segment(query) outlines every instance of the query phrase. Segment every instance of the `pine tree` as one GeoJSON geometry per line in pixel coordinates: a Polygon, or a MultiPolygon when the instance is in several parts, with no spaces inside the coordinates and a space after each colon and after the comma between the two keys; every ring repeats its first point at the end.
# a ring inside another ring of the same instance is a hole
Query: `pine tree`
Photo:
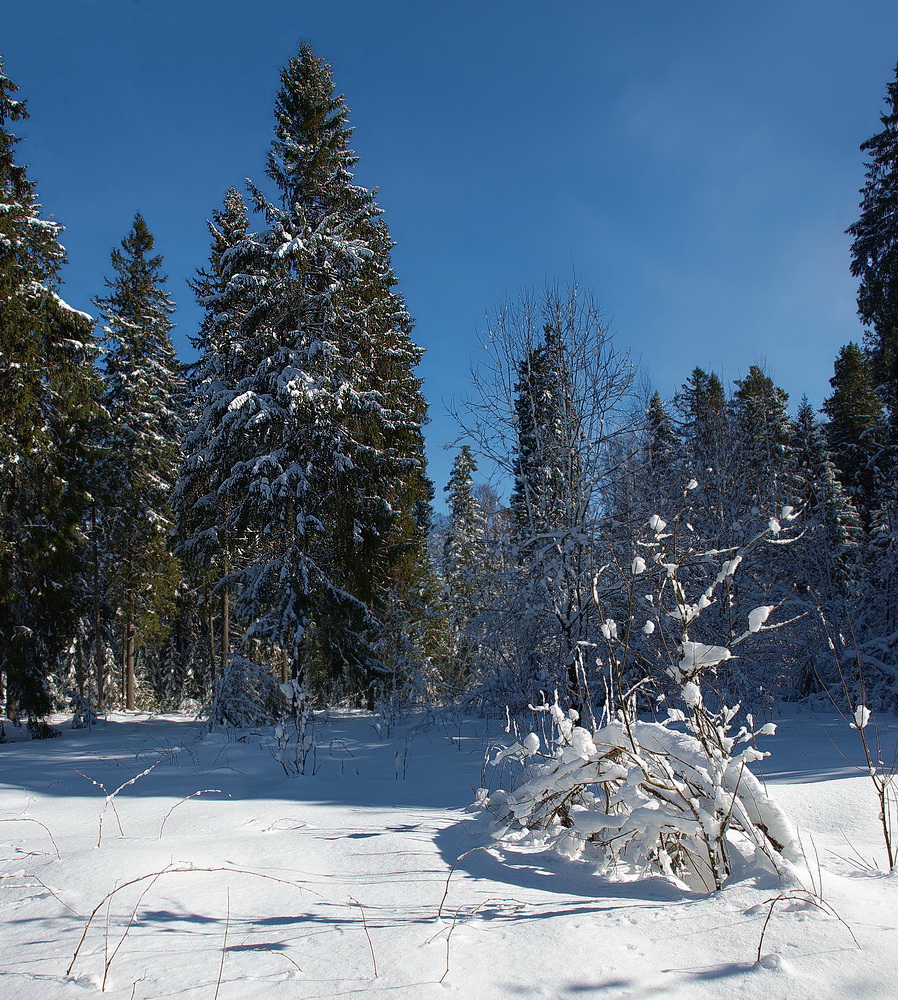
{"type": "Polygon", "coordinates": [[[613,454],[608,455],[610,487],[605,490],[603,535],[615,553],[615,560],[622,564],[631,562],[633,545],[644,533],[645,525],[653,514],[674,509],[680,505],[683,488],[690,476],[690,464],[683,454],[683,443],[665,402],[657,391],[648,392],[643,386],[641,405],[634,409],[629,433],[618,438],[613,454]]]}
{"type": "Polygon", "coordinates": [[[42,218],[33,183],[14,157],[17,140],[7,126],[28,117],[24,103],[13,98],[17,88],[6,76],[0,63],[0,336],[0,671],[6,674],[8,714],[26,713],[33,721],[51,710],[49,679],[63,650],[72,642],[83,600],[80,578],[85,558],[83,521],[90,499],[87,475],[92,447],[92,431],[98,411],[99,388],[93,365],[96,354],[89,317],[70,308],[57,294],[59,271],[65,261],[57,224],[42,218]]]}
{"type": "Polygon", "coordinates": [[[845,673],[854,688],[853,695],[874,710],[883,709],[894,712],[898,707],[898,605],[894,597],[898,589],[898,499],[893,495],[884,500],[872,513],[867,540],[863,550],[852,625],[857,642],[843,659],[848,666],[845,673]]]}
{"type": "MultiPolygon", "coordinates": [[[[674,400],[681,415],[686,457],[695,486],[684,493],[679,523],[687,529],[677,541],[687,551],[707,551],[750,542],[794,500],[788,475],[792,427],[787,410],[788,397],[759,366],[752,366],[744,379],[736,380],[734,397],[727,401],[720,379],[697,368],[674,400]]],[[[785,546],[764,544],[753,551],[751,564],[740,576],[739,585],[728,589],[705,613],[705,623],[724,634],[739,627],[754,607],[773,604],[793,596],[785,546]]],[[[774,653],[772,640],[766,638],[753,645],[753,656],[744,656],[739,669],[720,676],[725,695],[755,707],[763,691],[793,689],[792,664],[774,653]]],[[[706,567],[700,560],[683,565],[680,578],[695,586],[707,586],[706,567]]]]}
{"type": "Polygon", "coordinates": [[[485,523],[475,492],[473,476],[478,467],[468,444],[461,447],[454,461],[449,481],[445,489],[449,514],[443,554],[443,574],[453,600],[467,600],[476,589],[476,576],[483,570],[485,523]]]}
{"type": "Polygon", "coordinates": [[[759,498],[775,494],[775,479],[784,466],[786,449],[791,435],[791,427],[787,410],[788,396],[760,367],[753,365],[744,379],[734,381],[737,387],[734,397],[735,432],[740,443],[742,459],[754,473],[759,498]]]}
{"type": "Polygon", "coordinates": [[[449,481],[446,486],[448,516],[441,559],[449,636],[450,673],[456,688],[470,675],[476,655],[476,644],[468,633],[470,625],[482,609],[483,585],[487,571],[486,522],[475,492],[473,476],[478,467],[468,444],[461,447],[455,459],[449,481]]]}
{"type": "Polygon", "coordinates": [[[728,435],[727,420],[727,407],[723,384],[715,373],[709,374],[697,366],[675,397],[674,404],[681,416],[683,432],[689,449],[694,471],[701,472],[710,467],[718,465],[726,449],[726,440],[728,435]]]}
{"type": "Polygon", "coordinates": [[[674,398],[674,406],[679,415],[678,427],[683,441],[684,478],[693,477],[699,488],[689,493],[686,520],[694,525],[698,533],[709,545],[714,547],[733,543],[732,525],[742,504],[739,480],[741,468],[733,447],[732,415],[722,382],[717,375],[696,367],[674,398]]]}
{"type": "Polygon", "coordinates": [[[885,111],[880,115],[882,130],[863,143],[860,148],[870,158],[866,164],[866,183],[861,192],[860,218],[846,231],[853,237],[851,274],[860,280],[857,299],[859,316],[864,324],[868,324],[867,341],[877,385],[881,387],[894,422],[898,405],[898,65],[894,78],[887,86],[885,111]]]}
{"type": "Polygon", "coordinates": [[[791,687],[794,694],[803,695],[833,680],[833,660],[828,641],[842,644],[844,635],[850,635],[849,622],[858,573],[859,555],[864,534],[860,516],[850,496],[843,488],[827,448],[824,432],[811,405],[805,396],[796,414],[790,446],[787,479],[790,504],[797,510],[800,534],[794,543],[785,548],[782,575],[792,588],[790,603],[801,617],[790,630],[789,647],[795,665],[791,687]],[[821,614],[830,627],[829,637],[821,627],[821,614]]]}
{"type": "Polygon", "coordinates": [[[561,532],[572,519],[576,521],[582,512],[582,496],[578,495],[581,484],[579,451],[569,432],[578,424],[568,373],[565,346],[558,331],[546,323],[543,343],[529,348],[519,367],[518,381],[515,387],[516,449],[514,468],[514,486],[510,506],[522,549],[540,544],[540,536],[561,532]]]}
{"type": "Polygon", "coordinates": [[[268,230],[244,237],[228,256],[235,269],[223,301],[251,290],[249,307],[240,321],[238,340],[241,352],[230,419],[227,476],[219,492],[229,506],[232,523],[253,535],[244,560],[231,573],[238,611],[248,628],[247,636],[279,651],[284,675],[373,699],[384,659],[380,617],[405,594],[420,594],[432,489],[426,477],[421,427],[427,411],[414,370],[422,352],[411,340],[411,322],[392,270],[390,237],[372,192],[351,183],[356,157],[349,145],[348,111],[342,96],[335,95],[329,67],[303,44],[284,69],[275,107],[276,125],[267,170],[281,197],[277,205],[253,187],[255,206],[266,214],[268,230]]]}
{"type": "Polygon", "coordinates": [[[230,585],[227,578],[236,562],[237,546],[242,535],[226,500],[226,484],[235,458],[230,435],[232,404],[238,396],[237,382],[243,376],[243,354],[238,333],[251,303],[248,289],[242,288],[237,249],[247,237],[249,226],[245,203],[233,187],[226,194],[222,211],[216,211],[208,227],[212,240],[208,269],[201,270],[192,286],[205,315],[194,343],[201,355],[190,371],[189,412],[190,429],[185,438],[184,454],[173,499],[176,524],[175,552],[196,590],[203,595],[207,657],[207,691],[218,671],[222,675],[227,669],[231,645],[230,585]],[[220,613],[216,618],[216,606],[220,601],[220,613]]]}
{"type": "Polygon", "coordinates": [[[652,475],[668,473],[675,461],[678,444],[678,438],[671,419],[661,395],[656,391],[652,396],[646,411],[644,451],[644,459],[652,475]]]}
{"type": "Polygon", "coordinates": [[[874,387],[873,370],[866,356],[857,344],[849,343],[841,348],[834,365],[834,376],[829,380],[834,393],[823,402],[823,409],[829,419],[826,429],[827,441],[843,482],[863,513],[868,513],[875,501],[877,490],[877,459],[886,437],[885,418],[882,403],[874,387]]]}
{"type": "Polygon", "coordinates": [[[122,695],[128,710],[136,705],[135,661],[141,648],[164,637],[167,621],[173,610],[179,570],[167,544],[173,525],[170,503],[180,458],[179,444],[183,427],[183,378],[170,337],[174,307],[164,285],[161,256],[151,254],[156,243],[139,212],[129,233],[111,256],[114,277],[107,280],[108,295],[94,300],[103,320],[103,333],[109,345],[105,363],[106,403],[111,423],[108,445],[109,461],[105,472],[108,501],[103,528],[108,587],[107,598],[114,610],[121,636],[122,695]]]}
{"type": "MultiPolygon", "coordinates": [[[[790,444],[787,477],[790,504],[799,512],[801,536],[788,550],[789,576],[799,602],[804,602],[811,611],[820,603],[830,621],[840,620],[857,572],[858,553],[864,534],[860,516],[851,498],[843,488],[827,448],[823,430],[811,405],[805,396],[797,412],[790,444]]],[[[826,649],[826,638],[811,627],[813,643],[817,651],[815,672],[821,672],[831,665],[818,654],[826,649]]]]}
{"type": "Polygon", "coordinates": [[[674,398],[674,405],[680,416],[679,428],[684,444],[684,458],[689,471],[700,484],[706,496],[712,499],[719,516],[723,514],[729,481],[732,477],[733,454],[730,447],[731,433],[729,408],[722,382],[717,375],[696,367],[674,398]]]}

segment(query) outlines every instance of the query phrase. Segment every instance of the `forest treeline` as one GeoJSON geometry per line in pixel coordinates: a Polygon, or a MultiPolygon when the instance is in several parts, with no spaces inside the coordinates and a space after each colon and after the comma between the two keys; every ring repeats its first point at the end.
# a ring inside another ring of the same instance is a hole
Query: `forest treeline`
{"type": "MultiPolygon", "coordinates": [[[[780,699],[857,692],[873,707],[898,706],[898,72],[888,87],[882,130],[861,147],[869,160],[858,220],[849,230],[864,338],[840,349],[821,415],[804,398],[794,408],[768,372],[755,365],[731,386],[697,366],[671,400],[645,390],[591,295],[575,280],[500,306],[485,333],[486,350],[456,411],[462,440],[446,490],[448,514],[435,518],[422,438],[428,410],[415,369],[422,356],[393,268],[391,236],[373,192],[354,183],[349,113],[326,64],[304,43],[281,72],[265,187],[231,188],[209,222],[210,251],[191,284],[204,317],[193,338],[199,360],[184,366],[171,345],[173,306],[153,236],[140,213],[112,255],[105,290],[94,298],[96,319],[69,307],[58,295],[65,254],[16,150],[15,123],[28,115],[13,83],[0,71],[0,681],[8,718],[28,720],[39,735],[51,710],[69,706],[82,715],[117,707],[204,710],[214,721],[241,725],[277,719],[291,697],[389,710],[462,701],[472,708],[516,710],[552,691],[580,712],[598,712],[617,697],[646,708],[664,696],[664,674],[646,670],[647,662],[683,660],[683,648],[665,650],[645,575],[702,593],[699,641],[729,643],[750,632],[756,641],[715,669],[720,694],[757,711],[780,699]],[[508,502],[478,479],[478,461],[510,486],[508,502]],[[745,564],[719,574],[726,555],[745,564]]],[[[685,591],[673,594],[686,628],[685,591]]]]}

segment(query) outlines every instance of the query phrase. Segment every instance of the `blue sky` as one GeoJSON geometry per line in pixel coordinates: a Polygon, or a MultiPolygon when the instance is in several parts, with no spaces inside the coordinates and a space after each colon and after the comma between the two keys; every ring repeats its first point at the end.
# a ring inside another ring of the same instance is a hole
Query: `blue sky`
{"type": "Polygon", "coordinates": [[[306,38],[329,63],[351,110],[359,183],[376,187],[395,242],[394,265],[427,356],[420,370],[433,417],[426,435],[438,501],[453,457],[441,448],[457,434],[443,404],[463,392],[486,314],[507,297],[577,272],[603,304],[620,348],[629,350],[663,396],[670,397],[696,365],[717,371],[727,384],[761,362],[797,404],[803,392],[820,405],[839,345],[860,337],[845,228],[856,219],[864,166],[857,146],[878,128],[883,97],[898,57],[898,7],[893,0],[761,0],[755,3],[581,0],[251,0],[31,0],[4,11],[0,51],[33,116],[21,129],[20,159],[28,163],[46,211],[63,223],[69,258],[63,295],[87,312],[109,273],[109,255],[140,210],[155,234],[178,308],[176,342],[183,354],[199,316],[185,282],[209,254],[205,222],[230,185],[263,178],[279,69],[306,38]]]}

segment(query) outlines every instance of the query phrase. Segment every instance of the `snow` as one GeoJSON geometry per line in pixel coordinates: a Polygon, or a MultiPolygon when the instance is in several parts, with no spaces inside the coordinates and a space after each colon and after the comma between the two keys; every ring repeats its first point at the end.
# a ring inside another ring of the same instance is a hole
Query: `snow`
{"type": "Polygon", "coordinates": [[[714,666],[732,657],[731,651],[725,647],[684,640],[682,644],[682,655],[678,668],[685,674],[690,674],[700,669],[714,666]]]}
{"type": "Polygon", "coordinates": [[[853,716],[854,720],[852,724],[853,728],[860,730],[865,729],[868,724],[871,717],[871,712],[863,705],[858,705],[853,716]]]}
{"type": "Polygon", "coordinates": [[[68,312],[73,314],[92,326],[95,321],[92,315],[73,307],[61,298],[57,293],[53,292],[53,296],[59,307],[68,312]]]}
{"type": "MultiPolygon", "coordinates": [[[[797,827],[809,861],[783,881],[746,863],[719,894],[698,895],[661,876],[627,881],[597,877],[591,865],[512,843],[490,848],[483,824],[465,810],[491,772],[483,770],[483,754],[509,741],[498,725],[449,715],[396,722],[360,713],[336,713],[316,726],[316,774],[290,778],[274,758],[272,730],[206,734],[187,717],[119,714],[89,731],[61,728],[61,739],[0,744],[0,995],[32,1000],[93,996],[100,992],[107,963],[106,995],[117,1000],[368,997],[407,1000],[455,995],[487,1000],[652,997],[817,1000],[893,998],[898,965],[898,877],[881,872],[885,861],[872,782],[863,772],[859,735],[833,713],[803,712],[778,720],[778,732],[764,741],[772,756],[751,766],[763,788],[797,827]]],[[[876,721],[890,760],[898,721],[877,715],[876,721]]],[[[589,753],[590,734],[574,726],[577,753],[589,753]]]]}
{"type": "Polygon", "coordinates": [[[761,606],[752,610],[749,614],[749,623],[748,632],[753,633],[760,631],[770,614],[774,610],[774,606],[761,606]]]}

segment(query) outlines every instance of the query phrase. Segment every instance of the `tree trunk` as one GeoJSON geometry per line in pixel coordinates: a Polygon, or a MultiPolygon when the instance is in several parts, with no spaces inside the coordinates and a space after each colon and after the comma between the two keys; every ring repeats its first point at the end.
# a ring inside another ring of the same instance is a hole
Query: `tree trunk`
{"type": "Polygon", "coordinates": [[[134,710],[136,701],[135,664],[135,649],[136,639],[133,621],[129,620],[126,630],[124,666],[125,670],[124,682],[125,706],[126,710],[134,710]]]}
{"type": "Polygon", "coordinates": [[[222,678],[226,674],[229,656],[229,611],[230,605],[229,596],[229,592],[226,587],[222,593],[222,615],[221,638],[221,664],[220,669],[222,678]]]}
{"type": "Polygon", "coordinates": [[[209,660],[210,682],[214,683],[216,668],[215,639],[214,626],[214,607],[210,586],[207,603],[208,612],[207,617],[208,638],[209,650],[209,660]]]}
{"type": "Polygon", "coordinates": [[[135,685],[134,662],[134,638],[133,631],[129,630],[126,645],[125,704],[126,710],[133,710],[135,707],[135,685]]]}
{"type": "Polygon", "coordinates": [[[101,607],[99,557],[99,548],[97,532],[97,505],[93,502],[91,510],[91,529],[93,541],[93,578],[95,661],[97,696],[97,711],[101,712],[105,711],[105,658],[102,647],[101,628],[101,607]]]}
{"type": "Polygon", "coordinates": [[[84,651],[84,647],[79,641],[76,648],[76,683],[79,695],[83,703],[85,699],[86,679],[84,651]]]}

